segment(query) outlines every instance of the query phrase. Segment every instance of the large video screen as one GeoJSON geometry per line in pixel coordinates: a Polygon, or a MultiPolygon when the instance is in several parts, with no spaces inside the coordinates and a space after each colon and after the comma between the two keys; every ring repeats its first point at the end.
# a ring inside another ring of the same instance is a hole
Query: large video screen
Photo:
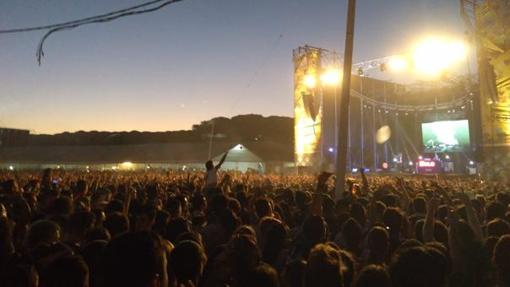
{"type": "Polygon", "coordinates": [[[469,127],[468,120],[452,120],[450,121],[439,121],[426,123],[422,123],[422,140],[425,148],[425,152],[451,152],[462,151],[469,147],[470,143],[469,127]]]}

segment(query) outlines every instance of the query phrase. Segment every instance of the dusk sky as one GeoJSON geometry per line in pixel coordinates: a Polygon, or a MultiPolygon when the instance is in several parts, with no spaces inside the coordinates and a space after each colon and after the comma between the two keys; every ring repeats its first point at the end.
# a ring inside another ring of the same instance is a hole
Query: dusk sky
{"type": "MultiPolygon", "coordinates": [[[[153,131],[189,129],[191,125],[216,116],[231,116],[248,113],[293,116],[293,76],[292,49],[307,44],[343,52],[347,0],[184,0],[153,13],[123,18],[109,23],[88,25],[54,34],[46,41],[44,62],[38,67],[35,55],[37,45],[44,32],[0,35],[0,126],[28,129],[36,133],[52,133],[83,130],[136,130],[153,131]]],[[[400,53],[422,36],[438,33],[463,37],[464,27],[459,14],[459,0],[359,0],[357,9],[354,62],[400,53]]],[[[0,29],[5,29],[47,24],[76,19],[127,7],[143,0],[53,0],[49,1],[29,0],[5,0],[0,2],[0,29]]]]}

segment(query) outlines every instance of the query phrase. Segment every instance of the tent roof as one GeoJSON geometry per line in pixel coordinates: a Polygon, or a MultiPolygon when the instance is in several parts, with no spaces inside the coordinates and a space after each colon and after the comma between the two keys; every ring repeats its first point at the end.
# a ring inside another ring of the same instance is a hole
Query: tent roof
{"type": "MultiPolygon", "coordinates": [[[[241,144],[238,144],[236,145],[230,149],[228,155],[226,159],[227,162],[261,162],[264,160],[258,156],[241,144]]],[[[223,153],[222,153],[213,158],[214,162],[220,161],[220,160],[223,155],[223,153]]]]}

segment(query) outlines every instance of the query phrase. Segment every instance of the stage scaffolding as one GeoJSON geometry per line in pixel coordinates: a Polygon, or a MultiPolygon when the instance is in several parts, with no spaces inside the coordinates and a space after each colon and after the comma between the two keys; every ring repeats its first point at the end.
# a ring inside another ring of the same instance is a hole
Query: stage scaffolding
{"type": "MultiPolygon", "coordinates": [[[[476,92],[471,85],[472,80],[464,78],[449,79],[448,83],[443,81],[406,86],[399,84],[367,77],[358,69],[373,69],[384,63],[387,58],[382,58],[353,65],[353,76],[351,82],[351,103],[349,108],[350,120],[348,135],[348,169],[352,170],[361,166],[374,170],[381,169],[384,163],[401,170],[412,168],[412,164],[422,152],[420,125],[422,121],[451,120],[466,118],[473,119],[473,99],[476,92]],[[381,145],[376,142],[376,131],[385,124],[391,128],[392,134],[391,139],[381,145]]],[[[342,59],[340,54],[325,49],[309,46],[302,46],[293,50],[294,74],[295,159],[297,166],[304,170],[319,171],[324,170],[333,171],[336,155],[337,116],[335,103],[341,92],[341,86],[330,87],[317,83],[312,89],[304,84],[306,76],[313,75],[317,78],[325,71],[332,68],[341,69],[342,59]]],[[[467,159],[469,155],[459,155],[467,159]]]]}

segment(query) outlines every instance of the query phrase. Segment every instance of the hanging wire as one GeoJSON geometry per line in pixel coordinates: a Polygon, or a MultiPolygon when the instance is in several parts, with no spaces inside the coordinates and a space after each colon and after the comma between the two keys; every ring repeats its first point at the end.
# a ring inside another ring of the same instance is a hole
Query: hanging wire
{"type": "Polygon", "coordinates": [[[145,7],[161,2],[165,1],[167,0],[155,0],[147,2],[141,4],[122,9],[98,15],[71,21],[53,24],[41,26],[30,27],[9,29],[4,30],[0,30],[0,34],[18,33],[52,29],[64,26],[72,25],[105,17],[113,16],[114,15],[127,12],[145,7]]]}
{"type": "Polygon", "coordinates": [[[122,17],[137,15],[148,13],[158,10],[168,5],[182,1],[184,0],[154,0],[123,9],[110,12],[103,14],[85,18],[66,22],[42,26],[12,29],[4,30],[0,30],[0,34],[16,33],[20,33],[41,30],[49,30],[44,34],[39,43],[37,48],[36,55],[38,64],[41,65],[41,61],[44,56],[44,44],[48,37],[54,33],[57,32],[76,28],[80,26],[96,23],[103,23],[112,21],[122,17]]]}

